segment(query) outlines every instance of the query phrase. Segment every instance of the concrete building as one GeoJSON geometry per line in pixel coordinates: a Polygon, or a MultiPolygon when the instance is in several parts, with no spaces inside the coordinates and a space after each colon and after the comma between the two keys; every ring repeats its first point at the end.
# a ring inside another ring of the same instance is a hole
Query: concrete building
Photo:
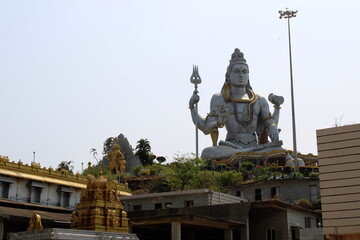
{"type": "Polygon", "coordinates": [[[320,169],[320,188],[323,216],[323,220],[324,234],[331,239],[340,239],[345,240],[360,239],[360,124],[317,130],[318,153],[318,157],[320,169]]]}
{"type": "Polygon", "coordinates": [[[321,222],[321,213],[276,200],[268,200],[266,201],[252,202],[249,215],[249,223],[250,239],[283,240],[323,240],[323,232],[320,224],[321,222]]]}
{"type": "Polygon", "coordinates": [[[232,240],[239,239],[244,240],[255,239],[278,240],[282,239],[295,240],[323,240],[323,235],[321,225],[321,213],[289,204],[278,200],[266,200],[249,203],[246,199],[217,192],[213,192],[207,189],[147,194],[136,195],[122,198],[130,220],[129,224],[132,228],[132,232],[136,233],[140,239],[171,239],[175,240],[186,239],[217,239],[232,240]]]}
{"type": "Polygon", "coordinates": [[[124,202],[124,208],[126,212],[138,211],[145,210],[154,210],[170,208],[179,208],[190,207],[207,206],[223,204],[239,203],[248,201],[244,199],[239,197],[238,197],[214,191],[207,189],[200,189],[196,190],[192,190],[171,192],[156,193],[135,195],[131,196],[125,196],[120,199],[124,202]]]}
{"type": "Polygon", "coordinates": [[[320,200],[319,183],[319,179],[314,179],[308,178],[306,179],[272,179],[270,180],[253,182],[239,185],[240,186],[227,187],[228,194],[246,199],[250,202],[261,201],[275,199],[285,202],[289,203],[294,204],[300,199],[309,199],[312,203],[316,203],[320,200]]]}
{"type": "Polygon", "coordinates": [[[137,234],[140,239],[171,239],[175,240],[186,239],[224,239],[228,240],[232,239],[233,235],[238,236],[237,239],[248,239],[248,235],[247,222],[250,205],[246,200],[238,197],[206,189],[200,189],[196,190],[192,190],[160,193],[142,194],[131,196],[126,196],[121,198],[124,204],[124,208],[127,212],[130,220],[129,224],[132,228],[132,232],[137,234]]]}

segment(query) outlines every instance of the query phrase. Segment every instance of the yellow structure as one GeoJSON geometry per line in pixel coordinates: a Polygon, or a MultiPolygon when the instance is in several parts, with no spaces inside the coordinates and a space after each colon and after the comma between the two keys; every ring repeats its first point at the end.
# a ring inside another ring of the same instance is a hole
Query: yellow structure
{"type": "Polygon", "coordinates": [[[7,176],[32,180],[49,183],[57,184],[72,187],[86,189],[86,177],[81,176],[79,173],[75,174],[70,173],[66,170],[57,171],[51,168],[42,168],[39,163],[35,163],[33,162],[29,165],[23,163],[20,159],[18,162],[10,161],[8,157],[0,155],[0,174],[7,176]]]}
{"type": "Polygon", "coordinates": [[[125,174],[126,161],[124,156],[119,145],[117,143],[116,145],[117,139],[116,137],[112,146],[111,150],[107,155],[107,157],[110,163],[110,171],[115,171],[113,172],[117,174],[115,175],[121,174],[125,174]]]}
{"type": "Polygon", "coordinates": [[[102,176],[102,170],[100,173],[100,177],[96,178],[92,176],[88,176],[87,189],[82,192],[80,202],[77,206],[77,211],[72,214],[71,223],[71,228],[75,229],[99,231],[115,232],[128,233],[128,221],[127,214],[124,210],[117,193],[118,192],[119,184],[115,181],[109,180],[102,176]]]}
{"type": "Polygon", "coordinates": [[[41,216],[38,214],[36,214],[35,211],[30,219],[29,224],[28,230],[27,228],[28,232],[30,230],[39,230],[43,229],[43,227],[41,221],[41,216]]]}

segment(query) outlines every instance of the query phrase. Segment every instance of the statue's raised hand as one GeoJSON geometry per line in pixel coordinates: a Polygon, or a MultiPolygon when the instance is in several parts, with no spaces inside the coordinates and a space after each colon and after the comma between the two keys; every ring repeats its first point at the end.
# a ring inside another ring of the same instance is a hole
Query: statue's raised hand
{"type": "Polygon", "coordinates": [[[195,104],[199,102],[200,98],[198,94],[197,95],[198,91],[195,90],[189,101],[189,108],[192,109],[194,108],[195,104]]]}

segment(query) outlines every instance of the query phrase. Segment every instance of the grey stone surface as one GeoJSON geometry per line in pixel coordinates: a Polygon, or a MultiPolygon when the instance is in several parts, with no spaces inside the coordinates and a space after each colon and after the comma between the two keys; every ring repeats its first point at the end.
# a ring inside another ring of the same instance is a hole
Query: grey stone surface
{"type": "Polygon", "coordinates": [[[277,127],[279,120],[279,113],[280,105],[284,101],[283,97],[270,94],[269,98],[275,107],[273,114],[270,113],[268,102],[265,98],[255,94],[250,85],[249,78],[249,68],[244,58],[243,53],[238,49],[235,50],[231,57],[230,63],[227,69],[225,82],[221,92],[213,95],[210,104],[210,112],[206,118],[201,117],[197,112],[195,105],[199,102],[200,98],[197,91],[194,92],[189,102],[189,107],[191,111],[192,120],[197,127],[206,134],[212,133],[216,129],[225,126],[227,133],[226,140],[218,142],[218,146],[207,147],[203,150],[201,156],[204,159],[223,159],[231,157],[234,154],[240,152],[255,152],[257,151],[268,152],[281,149],[282,142],[279,138],[279,130],[277,127]],[[272,142],[259,142],[259,139],[267,139],[267,134],[270,138],[272,142]]]}
{"type": "Polygon", "coordinates": [[[14,233],[9,234],[9,240],[36,240],[34,239],[43,240],[51,239],[68,240],[126,240],[139,240],[136,234],[123,233],[107,232],[96,231],[78,230],[68,229],[52,228],[47,229],[36,230],[14,233]]]}

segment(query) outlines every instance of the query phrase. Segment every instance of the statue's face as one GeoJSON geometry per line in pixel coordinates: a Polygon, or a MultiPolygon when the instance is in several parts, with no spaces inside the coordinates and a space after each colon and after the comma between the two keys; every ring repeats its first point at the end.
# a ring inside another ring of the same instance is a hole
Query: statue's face
{"type": "Polygon", "coordinates": [[[249,79],[249,75],[248,66],[244,64],[235,64],[232,68],[229,78],[230,84],[235,87],[246,87],[248,83],[249,79]]]}

